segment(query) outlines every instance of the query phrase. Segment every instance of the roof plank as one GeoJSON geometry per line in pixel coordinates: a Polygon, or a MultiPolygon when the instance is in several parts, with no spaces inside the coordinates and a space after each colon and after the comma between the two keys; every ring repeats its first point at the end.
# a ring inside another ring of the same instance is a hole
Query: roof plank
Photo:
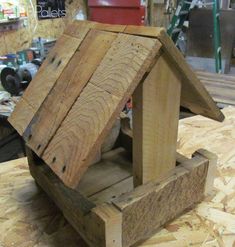
{"type": "Polygon", "coordinates": [[[42,154],[46,147],[70,109],[95,71],[98,66],[116,38],[117,34],[109,32],[105,32],[96,30],[91,30],[86,37],[80,47],[75,53],[67,67],[63,71],[54,87],[48,95],[42,106],[36,114],[23,135],[26,140],[28,140],[28,146],[36,152],[39,156],[42,154]]]}
{"type": "Polygon", "coordinates": [[[21,100],[27,102],[27,104],[24,104],[24,108],[20,106],[24,103],[21,103],[17,105],[15,110],[9,119],[9,122],[14,124],[15,129],[22,135],[33,118],[34,114],[36,113],[55,84],[60,75],[66,66],[69,62],[75,52],[78,48],[89,30],[88,28],[81,29],[81,37],[80,39],[68,36],[69,35],[62,35],[42,65],[34,78],[23,95],[21,100]],[[23,114],[26,118],[22,119],[21,114],[23,114]],[[29,109],[33,107],[33,110],[29,109]]]}

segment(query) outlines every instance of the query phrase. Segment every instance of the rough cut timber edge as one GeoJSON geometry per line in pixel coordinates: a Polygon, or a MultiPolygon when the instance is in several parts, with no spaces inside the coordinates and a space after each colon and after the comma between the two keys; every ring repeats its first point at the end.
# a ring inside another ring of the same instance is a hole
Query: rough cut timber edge
{"type": "Polygon", "coordinates": [[[138,187],[131,192],[123,195],[116,199],[110,204],[95,205],[86,198],[77,192],[66,187],[61,182],[45,164],[36,161],[31,150],[28,150],[28,156],[30,171],[35,180],[52,199],[61,210],[67,219],[90,246],[95,247],[127,247],[147,238],[155,232],[162,226],[181,214],[185,210],[192,207],[203,199],[210,162],[206,157],[210,156],[210,152],[204,151],[201,153],[196,152],[191,160],[187,159],[166,176],[154,181],[138,187]]]}

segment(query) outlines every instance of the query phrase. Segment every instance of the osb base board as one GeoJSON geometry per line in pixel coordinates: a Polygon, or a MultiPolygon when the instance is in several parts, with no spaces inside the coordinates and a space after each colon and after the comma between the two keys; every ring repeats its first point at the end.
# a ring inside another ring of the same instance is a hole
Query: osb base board
{"type": "MultiPolygon", "coordinates": [[[[214,185],[215,191],[214,195],[205,199],[195,210],[191,210],[167,225],[163,229],[147,240],[136,246],[145,247],[184,247],[193,246],[200,247],[204,246],[215,247],[233,247],[235,243],[234,219],[235,215],[234,185],[235,177],[235,108],[230,107],[222,110],[226,117],[224,122],[220,123],[197,116],[180,121],[179,142],[179,151],[185,155],[189,156],[200,148],[206,149],[218,155],[218,170],[214,185]]],[[[1,193],[0,202],[0,246],[3,247],[62,247],[66,246],[75,247],[88,247],[81,238],[75,231],[66,221],[63,216],[51,200],[36,185],[28,170],[27,159],[23,158],[18,160],[0,164],[0,189],[1,193]]]]}
{"type": "Polygon", "coordinates": [[[106,154],[106,158],[89,169],[83,179],[83,183],[78,187],[77,191],[69,189],[60,180],[51,170],[30,151],[28,152],[30,172],[36,181],[43,189],[61,210],[67,219],[90,246],[95,247],[128,247],[150,236],[161,227],[203,199],[206,184],[206,180],[209,164],[209,160],[199,153],[195,153],[195,156],[179,165],[167,175],[157,180],[132,189],[133,179],[128,168],[129,162],[125,158],[122,151],[115,150],[106,154]],[[98,185],[90,198],[86,194],[96,183],[98,185]],[[123,179],[122,174],[114,174],[117,168],[123,170],[126,178],[123,179]],[[106,175],[112,171],[113,179],[106,175]],[[119,177],[119,181],[115,181],[115,177],[119,177]],[[98,177],[103,181],[99,183],[98,177]],[[96,204],[92,200],[96,199],[96,204]]]}

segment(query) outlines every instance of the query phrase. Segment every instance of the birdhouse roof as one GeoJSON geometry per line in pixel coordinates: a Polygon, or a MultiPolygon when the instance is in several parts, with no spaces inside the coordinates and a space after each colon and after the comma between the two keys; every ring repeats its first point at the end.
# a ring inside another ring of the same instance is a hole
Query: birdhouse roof
{"type": "Polygon", "coordinates": [[[138,85],[146,76],[163,52],[167,54],[172,68],[181,76],[181,105],[189,109],[193,112],[222,122],[224,117],[209,94],[169,37],[163,28],[133,26],[111,25],[85,21],[76,21],[67,27],[62,36],[57,40],[56,44],[40,68],[36,76],[30,84],[9,120],[14,127],[25,140],[27,144],[38,156],[42,158],[67,186],[74,188],[78,183],[99,149],[109,131],[122,110],[125,104],[131,96],[138,85]]]}

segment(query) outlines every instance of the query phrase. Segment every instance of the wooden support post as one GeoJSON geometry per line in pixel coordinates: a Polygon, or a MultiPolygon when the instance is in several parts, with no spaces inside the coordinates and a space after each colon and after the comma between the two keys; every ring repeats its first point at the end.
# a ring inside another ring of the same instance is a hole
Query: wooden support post
{"type": "Polygon", "coordinates": [[[133,97],[133,152],[134,186],[139,186],[151,180],[157,179],[161,175],[174,168],[176,163],[176,150],[178,127],[179,111],[180,107],[181,85],[181,80],[180,76],[169,63],[167,55],[163,53],[159,58],[151,71],[143,83],[140,84],[136,90],[133,97]]]}
{"type": "Polygon", "coordinates": [[[154,26],[154,0],[148,0],[148,18],[149,24],[150,26],[154,26]]]}

